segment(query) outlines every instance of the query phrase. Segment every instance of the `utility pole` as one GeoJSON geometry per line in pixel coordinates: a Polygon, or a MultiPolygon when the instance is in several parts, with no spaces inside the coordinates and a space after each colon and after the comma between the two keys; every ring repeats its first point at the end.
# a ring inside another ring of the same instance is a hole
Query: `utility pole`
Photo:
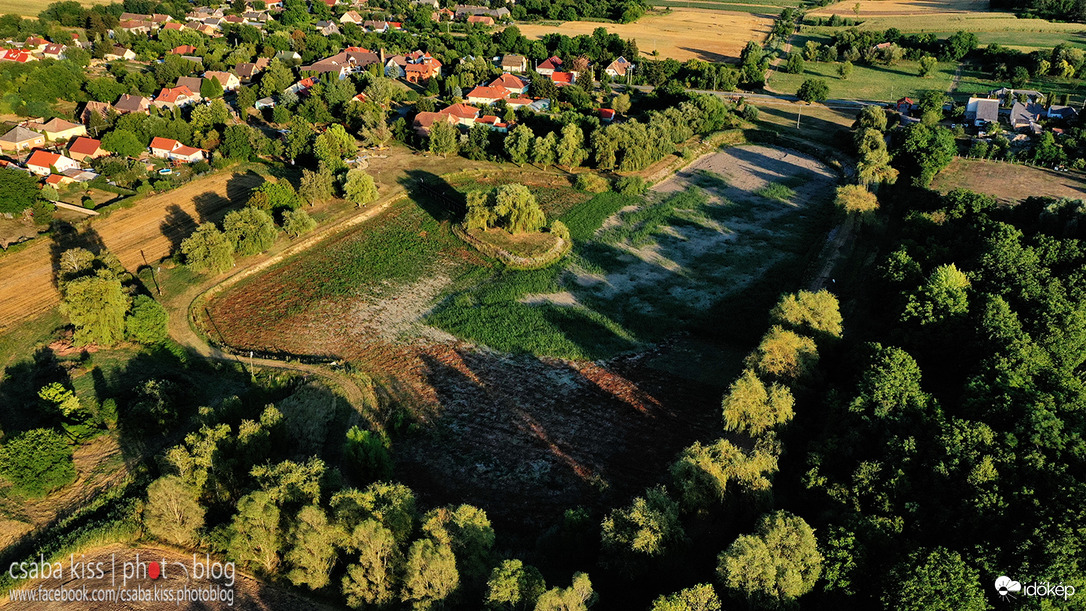
{"type": "Polygon", "coordinates": [[[799,130],[800,126],[800,122],[802,111],[802,106],[800,106],[798,111],[797,112],[797,116],[796,127],[797,131],[799,130]]]}

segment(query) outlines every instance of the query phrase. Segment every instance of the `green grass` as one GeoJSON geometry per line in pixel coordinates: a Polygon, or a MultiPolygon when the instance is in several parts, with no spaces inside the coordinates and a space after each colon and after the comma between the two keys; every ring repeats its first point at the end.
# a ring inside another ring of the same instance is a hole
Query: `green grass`
{"type": "Polygon", "coordinates": [[[667,227],[683,222],[694,222],[704,218],[703,208],[708,200],[700,190],[688,190],[654,201],[650,201],[637,209],[620,215],[619,224],[603,232],[599,237],[600,242],[613,245],[624,241],[635,246],[642,246],[650,242],[656,234],[667,227]]]}
{"type": "Polygon", "coordinates": [[[795,190],[786,185],[781,183],[772,183],[755,191],[756,195],[767,199],[785,202],[789,201],[795,194],[795,190]]]}
{"type": "Polygon", "coordinates": [[[923,78],[918,76],[918,62],[902,61],[890,66],[855,64],[853,72],[848,79],[841,79],[837,73],[838,63],[806,62],[806,70],[801,74],[790,74],[775,70],[767,86],[774,91],[793,95],[806,78],[823,78],[828,82],[830,99],[891,100],[906,96],[916,97],[929,90],[945,91],[950,87],[956,65],[949,62],[940,62],[931,76],[923,78]]]}
{"type": "MultiPolygon", "coordinates": [[[[984,97],[989,91],[1005,86],[1010,87],[1010,82],[990,80],[990,73],[963,65],[960,81],[953,97],[960,102],[964,102],[966,98],[974,96],[984,97]]],[[[1024,88],[1058,95],[1066,93],[1071,96],[1070,101],[1071,105],[1080,105],[1086,94],[1086,85],[1081,81],[1056,77],[1030,79],[1024,88]]]]}

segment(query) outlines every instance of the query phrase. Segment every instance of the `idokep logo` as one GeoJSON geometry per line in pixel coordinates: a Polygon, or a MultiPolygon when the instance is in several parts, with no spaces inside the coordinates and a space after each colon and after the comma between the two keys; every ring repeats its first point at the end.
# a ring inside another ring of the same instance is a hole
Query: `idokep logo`
{"type": "Polygon", "coordinates": [[[1076,589],[1073,585],[1053,584],[1046,582],[1034,582],[1024,586],[1020,582],[1013,580],[1007,576],[1000,576],[995,581],[995,587],[1001,598],[1005,599],[1014,598],[1014,594],[1020,592],[1025,596],[1036,597],[1058,597],[1066,600],[1075,594],[1076,589]]]}

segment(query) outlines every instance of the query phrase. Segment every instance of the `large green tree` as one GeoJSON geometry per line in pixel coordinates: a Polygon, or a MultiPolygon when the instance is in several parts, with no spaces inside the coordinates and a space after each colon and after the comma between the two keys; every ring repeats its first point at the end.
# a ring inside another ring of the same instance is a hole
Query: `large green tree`
{"type": "Polygon", "coordinates": [[[247,206],[241,209],[229,212],[223,220],[223,227],[226,237],[233,243],[235,252],[241,256],[250,256],[264,251],[270,248],[274,243],[278,233],[272,216],[263,210],[251,206],[247,206]]]}
{"type": "Polygon", "coordinates": [[[788,604],[812,589],[821,573],[822,558],[813,529],[801,518],[783,511],[763,516],[756,535],[742,535],[719,557],[718,574],[724,586],[744,596],[754,604],[762,607],[788,604]]]}
{"type": "Polygon", "coordinates": [[[125,315],[131,302],[129,296],[124,292],[120,279],[108,270],[100,270],[97,274],[78,278],[64,284],[62,291],[63,297],[61,309],[69,318],[75,326],[74,343],[78,345],[99,344],[107,346],[112,345],[125,338],[125,315]]]}
{"type": "Polygon", "coordinates": [[[182,242],[181,251],[185,258],[185,263],[196,272],[202,272],[221,273],[231,268],[234,264],[234,243],[212,223],[204,223],[198,227],[196,231],[182,242]]]}
{"type": "Polygon", "coordinates": [[[190,546],[198,541],[200,530],[204,527],[205,510],[198,501],[196,490],[179,477],[171,475],[162,477],[152,482],[147,491],[148,498],[143,515],[144,524],[153,536],[173,544],[183,546],[190,546]]]}

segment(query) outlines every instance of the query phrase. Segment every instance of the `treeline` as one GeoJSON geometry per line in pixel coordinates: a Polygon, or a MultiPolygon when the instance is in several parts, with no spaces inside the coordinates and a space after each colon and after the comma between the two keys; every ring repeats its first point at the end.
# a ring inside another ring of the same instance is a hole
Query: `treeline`
{"type": "Polygon", "coordinates": [[[640,18],[649,7],[643,0],[608,0],[601,2],[593,2],[586,0],[526,0],[515,5],[512,12],[514,18],[519,19],[532,16],[555,20],[571,21],[582,20],[611,20],[623,23],[630,23],[640,18]]]}
{"type": "Polygon", "coordinates": [[[1023,17],[1037,17],[1063,21],[1072,21],[1081,22],[1086,20],[1086,4],[1076,0],[990,0],[990,8],[995,9],[1021,11],[1023,17]]]}
{"type": "Polygon", "coordinates": [[[1086,519],[1086,460],[1080,441],[1086,426],[1086,392],[1081,384],[1086,342],[1086,253],[1082,203],[1032,198],[1014,207],[999,207],[991,197],[956,190],[944,196],[901,186],[882,193],[900,215],[901,231],[871,239],[890,240],[873,275],[856,289],[854,331],[824,362],[825,383],[817,392],[797,397],[795,424],[784,444],[790,450],[775,491],[795,497],[816,519],[824,561],[824,578],[811,602],[823,607],[982,610],[997,601],[992,576],[1009,575],[1022,582],[1067,583],[1083,573],[1086,550],[1079,530],[1086,519]]]}

